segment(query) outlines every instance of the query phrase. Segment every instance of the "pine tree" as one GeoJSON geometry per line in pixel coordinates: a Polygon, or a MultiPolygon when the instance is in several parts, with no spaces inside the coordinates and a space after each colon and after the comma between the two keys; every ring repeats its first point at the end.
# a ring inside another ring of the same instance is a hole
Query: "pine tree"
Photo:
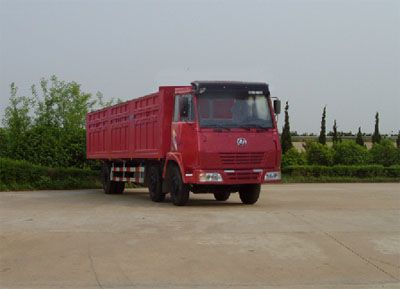
{"type": "Polygon", "coordinates": [[[358,132],[356,138],[356,143],[362,146],[364,146],[364,142],[363,137],[361,130],[361,127],[359,127],[358,132]]]}
{"type": "Polygon", "coordinates": [[[281,143],[282,153],[286,153],[289,149],[293,147],[290,131],[289,116],[288,111],[289,107],[288,102],[286,102],[285,111],[285,115],[284,126],[282,132],[281,139],[281,143]]]}
{"type": "Polygon", "coordinates": [[[321,124],[321,129],[319,137],[319,143],[323,144],[324,146],[326,143],[326,105],[323,109],[321,124]]]}
{"type": "Polygon", "coordinates": [[[374,132],[372,136],[372,141],[375,145],[375,143],[380,143],[381,139],[381,136],[379,132],[379,114],[380,113],[376,112],[375,119],[375,128],[374,132]]]}
{"type": "Polygon", "coordinates": [[[336,119],[334,121],[333,129],[332,140],[333,144],[335,144],[339,142],[339,139],[337,130],[337,126],[336,119]]]}

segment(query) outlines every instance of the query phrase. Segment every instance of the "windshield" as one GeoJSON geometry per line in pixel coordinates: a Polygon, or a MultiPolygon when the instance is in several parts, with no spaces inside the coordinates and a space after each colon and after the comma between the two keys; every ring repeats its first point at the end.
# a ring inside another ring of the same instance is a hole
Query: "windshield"
{"type": "Polygon", "coordinates": [[[208,92],[198,96],[198,106],[199,122],[201,127],[225,127],[227,128],[234,127],[253,128],[251,127],[266,128],[272,128],[273,126],[270,112],[265,95],[252,95],[240,93],[240,94],[232,92],[208,92]]]}

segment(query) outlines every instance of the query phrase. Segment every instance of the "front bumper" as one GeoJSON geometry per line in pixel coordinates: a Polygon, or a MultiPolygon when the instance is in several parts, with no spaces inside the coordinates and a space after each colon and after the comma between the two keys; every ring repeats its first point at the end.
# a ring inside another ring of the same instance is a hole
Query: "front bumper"
{"type": "Polygon", "coordinates": [[[191,172],[186,172],[183,177],[185,183],[192,184],[234,185],[239,184],[250,184],[273,183],[279,183],[281,179],[281,175],[280,171],[276,170],[266,169],[230,169],[228,170],[194,170],[191,172]],[[204,181],[204,174],[208,173],[215,174],[219,174],[222,180],[218,181],[204,181]]]}

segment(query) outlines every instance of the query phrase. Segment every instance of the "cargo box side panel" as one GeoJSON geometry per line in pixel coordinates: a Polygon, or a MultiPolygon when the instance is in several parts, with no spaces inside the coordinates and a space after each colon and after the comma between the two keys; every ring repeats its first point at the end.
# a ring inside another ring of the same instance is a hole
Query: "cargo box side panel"
{"type": "Polygon", "coordinates": [[[125,102],[118,105],[114,106],[109,109],[109,143],[109,147],[108,151],[112,157],[117,156],[129,156],[129,133],[130,117],[129,106],[130,102],[125,102]]]}
{"type": "Polygon", "coordinates": [[[88,114],[86,118],[86,136],[87,144],[86,142],[87,154],[87,158],[97,158],[107,153],[107,143],[108,117],[108,110],[102,110],[94,112],[88,114]]]}
{"type": "Polygon", "coordinates": [[[173,99],[175,87],[160,87],[159,92],[138,98],[88,114],[86,119],[87,155],[88,159],[159,159],[164,158],[170,149],[171,137],[171,124],[173,109],[173,99]]]}
{"type": "Polygon", "coordinates": [[[162,100],[159,93],[155,93],[150,95],[133,100],[131,104],[131,116],[133,120],[131,127],[130,134],[132,138],[130,144],[131,158],[162,158],[161,146],[162,142],[161,135],[162,130],[161,126],[162,114],[162,100]]]}

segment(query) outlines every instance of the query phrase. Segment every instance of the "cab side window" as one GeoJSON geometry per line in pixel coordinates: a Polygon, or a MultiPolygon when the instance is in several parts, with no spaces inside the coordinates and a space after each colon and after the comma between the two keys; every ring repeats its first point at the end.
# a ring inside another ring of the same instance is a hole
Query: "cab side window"
{"type": "Polygon", "coordinates": [[[183,95],[176,95],[175,97],[174,114],[174,122],[190,122],[194,120],[193,101],[193,96],[190,94],[187,94],[183,95]]]}

